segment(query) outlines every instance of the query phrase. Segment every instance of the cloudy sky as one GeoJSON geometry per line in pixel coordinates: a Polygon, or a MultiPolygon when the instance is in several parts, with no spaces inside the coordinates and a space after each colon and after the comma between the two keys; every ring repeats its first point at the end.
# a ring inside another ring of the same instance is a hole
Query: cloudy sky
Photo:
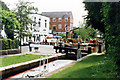
{"type": "MultiPolygon", "coordinates": [[[[83,0],[23,0],[26,1],[34,2],[33,5],[33,6],[37,7],[39,11],[38,10],[39,13],[44,12],[60,11],[72,11],[74,20],[74,26],[76,26],[76,28],[79,24],[79,22],[82,23],[83,21],[83,17],[81,17],[87,14],[85,10],[84,11],[84,6],[83,2],[82,4],[83,0]]],[[[1,0],[4,1],[7,5],[12,11],[15,7],[15,3],[18,3],[19,0],[1,0]]]]}

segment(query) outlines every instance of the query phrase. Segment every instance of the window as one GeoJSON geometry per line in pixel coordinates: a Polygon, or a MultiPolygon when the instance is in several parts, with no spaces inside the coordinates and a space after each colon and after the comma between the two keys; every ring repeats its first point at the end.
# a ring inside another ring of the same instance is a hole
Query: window
{"type": "Polygon", "coordinates": [[[53,26],[53,31],[56,31],[56,25],[53,26]]]}
{"type": "Polygon", "coordinates": [[[68,18],[65,18],[65,22],[68,22],[68,18]]]}
{"type": "Polygon", "coordinates": [[[38,24],[40,28],[41,26],[40,27],[41,24],[41,19],[39,17],[39,21],[38,24]]]}
{"type": "Polygon", "coordinates": [[[45,28],[47,28],[47,20],[45,20],[45,28]]]}
{"type": "Polygon", "coordinates": [[[36,17],[34,17],[34,21],[36,22],[36,17]]]}
{"type": "Polygon", "coordinates": [[[56,18],[53,18],[53,22],[56,22],[56,18]]]}
{"type": "Polygon", "coordinates": [[[63,19],[59,18],[59,22],[63,21],[61,20],[63,19]]]}
{"type": "Polygon", "coordinates": [[[41,22],[39,21],[38,23],[40,28],[40,26],[41,22]]]}
{"type": "Polygon", "coordinates": [[[61,23],[60,25],[59,23],[58,28],[61,29],[62,27],[61,23]]]}

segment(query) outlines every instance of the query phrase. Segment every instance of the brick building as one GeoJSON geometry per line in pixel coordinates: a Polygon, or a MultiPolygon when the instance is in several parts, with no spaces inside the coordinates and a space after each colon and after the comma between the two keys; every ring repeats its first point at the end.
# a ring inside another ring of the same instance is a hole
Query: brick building
{"type": "Polygon", "coordinates": [[[66,33],[66,29],[69,30],[71,30],[73,27],[73,16],[71,11],[66,11],[64,12],[42,12],[42,15],[49,17],[50,17],[50,26],[53,32],[53,34],[59,33],[57,34],[62,33],[66,33]]]}

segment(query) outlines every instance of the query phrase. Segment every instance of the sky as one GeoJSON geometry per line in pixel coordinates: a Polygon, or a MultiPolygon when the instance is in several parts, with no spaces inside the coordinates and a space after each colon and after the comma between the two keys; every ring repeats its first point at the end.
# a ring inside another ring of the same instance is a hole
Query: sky
{"type": "MultiPolygon", "coordinates": [[[[84,6],[83,2],[82,4],[83,0],[23,0],[26,1],[35,2],[32,4],[33,6],[38,8],[38,13],[45,12],[61,11],[72,11],[73,16],[74,20],[74,22],[73,22],[75,27],[78,27],[80,23],[81,24],[82,24],[84,20],[85,19],[81,16],[87,15],[87,13],[84,9],[84,6]]],[[[12,10],[16,7],[15,4],[18,3],[19,0],[1,0],[6,3],[4,4],[8,4],[7,5],[10,9],[11,10],[12,10]]]]}

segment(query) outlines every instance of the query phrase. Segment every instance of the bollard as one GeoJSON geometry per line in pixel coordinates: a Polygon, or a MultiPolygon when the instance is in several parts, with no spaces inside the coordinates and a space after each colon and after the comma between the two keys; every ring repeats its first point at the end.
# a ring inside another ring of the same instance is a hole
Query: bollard
{"type": "Polygon", "coordinates": [[[99,48],[98,53],[101,53],[101,44],[99,44],[99,48]]]}
{"type": "Polygon", "coordinates": [[[89,45],[88,50],[88,54],[91,54],[91,47],[89,45]]]}

